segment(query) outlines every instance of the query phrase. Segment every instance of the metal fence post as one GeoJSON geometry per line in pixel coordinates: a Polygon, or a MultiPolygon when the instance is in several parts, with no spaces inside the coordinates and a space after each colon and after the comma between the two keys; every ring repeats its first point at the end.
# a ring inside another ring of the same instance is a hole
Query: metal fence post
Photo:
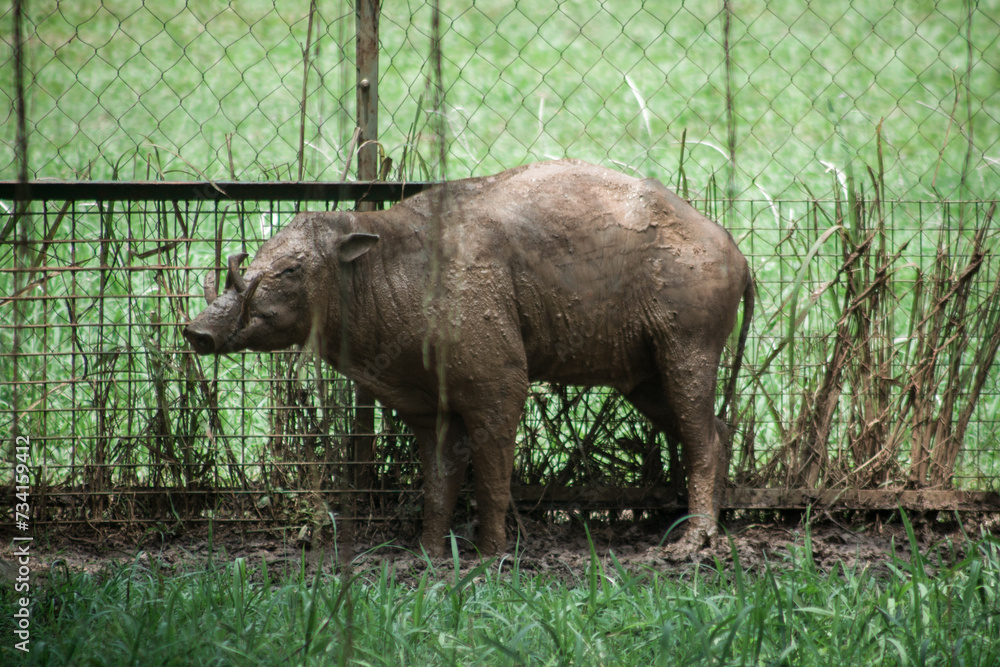
{"type": "MultiPolygon", "coordinates": [[[[358,157],[357,180],[362,181],[372,181],[378,177],[378,154],[376,142],[378,137],[378,57],[379,53],[378,28],[380,9],[379,0],[357,0],[356,11],[357,125],[360,131],[358,157]]],[[[373,476],[372,466],[374,442],[374,396],[368,391],[356,386],[355,393],[355,414],[353,458],[356,468],[353,477],[354,489],[363,492],[371,487],[373,476]]],[[[374,210],[375,204],[371,202],[359,202],[356,208],[361,211],[374,210]]]]}
{"type": "MultiPolygon", "coordinates": [[[[21,199],[15,203],[15,211],[0,233],[0,245],[9,235],[13,242],[14,296],[20,292],[20,270],[26,265],[22,262],[22,254],[27,255],[29,239],[26,234],[18,235],[18,223],[25,219],[30,203],[26,201],[29,190],[29,166],[27,148],[27,125],[25,101],[25,39],[23,31],[23,3],[19,0],[14,0],[13,7],[14,39],[13,50],[15,73],[15,110],[17,118],[15,153],[18,166],[17,193],[21,199]]],[[[20,303],[16,301],[12,304],[13,312],[12,380],[16,383],[20,375],[19,358],[22,307],[20,303]]],[[[11,418],[10,449],[12,460],[20,435],[20,421],[19,386],[14,384],[11,401],[11,418]]],[[[30,282],[32,276],[29,272],[26,282],[30,282]]]]}
{"type": "MultiPolygon", "coordinates": [[[[357,0],[356,9],[356,51],[357,85],[356,95],[357,103],[357,123],[360,130],[359,141],[357,178],[361,181],[374,181],[378,174],[378,155],[376,143],[378,136],[378,28],[380,9],[379,0],[357,0]]],[[[360,204],[358,210],[366,210],[367,204],[360,204]]]]}

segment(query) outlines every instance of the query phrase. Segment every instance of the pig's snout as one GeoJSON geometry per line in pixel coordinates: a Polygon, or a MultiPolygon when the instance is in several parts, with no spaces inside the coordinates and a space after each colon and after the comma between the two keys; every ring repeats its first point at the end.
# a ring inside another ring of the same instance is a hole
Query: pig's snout
{"type": "Polygon", "coordinates": [[[183,335],[197,354],[202,355],[212,354],[218,347],[216,336],[212,333],[199,326],[195,321],[187,325],[183,331],[183,335]]]}

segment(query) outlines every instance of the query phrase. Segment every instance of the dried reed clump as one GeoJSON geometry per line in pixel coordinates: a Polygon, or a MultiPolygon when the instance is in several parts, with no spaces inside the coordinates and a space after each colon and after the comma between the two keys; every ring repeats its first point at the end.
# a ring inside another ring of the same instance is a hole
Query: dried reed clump
{"type": "MultiPolygon", "coordinates": [[[[871,184],[869,193],[849,175],[841,182],[848,196],[834,201],[835,219],[806,256],[791,293],[765,327],[783,318],[788,332],[757,368],[751,380],[753,393],[762,392],[773,415],[780,424],[782,447],[756,474],[743,473],[743,480],[758,484],[780,480],[789,487],[896,488],[943,488],[951,485],[967,431],[1000,349],[1000,271],[987,263],[995,204],[969,229],[960,213],[957,225],[943,224],[937,227],[934,258],[922,258],[906,251],[913,238],[889,227],[881,167],[878,174],[868,168],[871,184]],[[790,354],[810,309],[826,294],[835,316],[821,341],[819,363],[794,368],[794,374],[802,376],[795,414],[785,423],[764,381],[778,356],[794,359],[790,354]],[[805,300],[800,297],[808,269],[819,247],[835,235],[840,241],[840,264],[829,278],[805,300]]],[[[753,461],[756,418],[747,412],[741,467],[753,461]]]]}

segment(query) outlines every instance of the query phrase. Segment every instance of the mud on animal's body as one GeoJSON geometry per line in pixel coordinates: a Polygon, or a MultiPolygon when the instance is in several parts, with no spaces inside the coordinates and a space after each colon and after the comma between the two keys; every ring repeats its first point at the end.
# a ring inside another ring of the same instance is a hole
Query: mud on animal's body
{"type": "Polygon", "coordinates": [[[754,301],[749,268],[729,234],[654,181],[633,179],[603,168],[568,160],[520,167],[491,177],[464,180],[426,191],[380,213],[303,213],[262,246],[244,276],[239,276],[238,257],[229,263],[226,290],[186,327],[185,336],[201,354],[277,349],[315,339],[324,358],[398,413],[418,437],[425,478],[424,545],[434,554],[441,553],[465,470],[471,460],[476,490],[480,546],[486,553],[505,549],[504,516],[509,500],[515,435],[531,380],[615,387],[656,426],[682,441],[691,513],[686,543],[696,545],[713,532],[721,457],[720,430],[714,415],[716,376],[723,347],[744,299],[744,319],[736,369],[754,301]],[[437,243],[431,241],[431,228],[443,230],[437,243]]]}

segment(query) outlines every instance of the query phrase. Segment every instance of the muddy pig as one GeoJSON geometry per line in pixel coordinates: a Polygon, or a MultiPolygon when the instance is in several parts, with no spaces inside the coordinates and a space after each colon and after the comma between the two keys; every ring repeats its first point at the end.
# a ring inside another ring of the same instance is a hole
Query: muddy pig
{"type": "Polygon", "coordinates": [[[478,522],[477,546],[484,555],[506,550],[505,514],[509,504],[516,432],[531,381],[613,387],[658,427],[681,442],[691,516],[679,548],[698,549],[715,531],[722,471],[722,422],[715,417],[716,382],[722,351],[743,299],[743,320],[724,404],[731,398],[755,299],[749,266],[729,233],[653,179],[641,180],[579,161],[559,160],[520,167],[492,176],[456,181],[431,188],[384,211],[301,213],[262,246],[243,276],[239,270],[240,256],[230,257],[224,293],[206,283],[207,308],[187,325],[183,334],[198,354],[225,354],[247,349],[267,352],[314,341],[327,361],[398,413],[418,438],[425,482],[422,544],[432,556],[443,555],[461,483],[471,460],[478,522]]]}

